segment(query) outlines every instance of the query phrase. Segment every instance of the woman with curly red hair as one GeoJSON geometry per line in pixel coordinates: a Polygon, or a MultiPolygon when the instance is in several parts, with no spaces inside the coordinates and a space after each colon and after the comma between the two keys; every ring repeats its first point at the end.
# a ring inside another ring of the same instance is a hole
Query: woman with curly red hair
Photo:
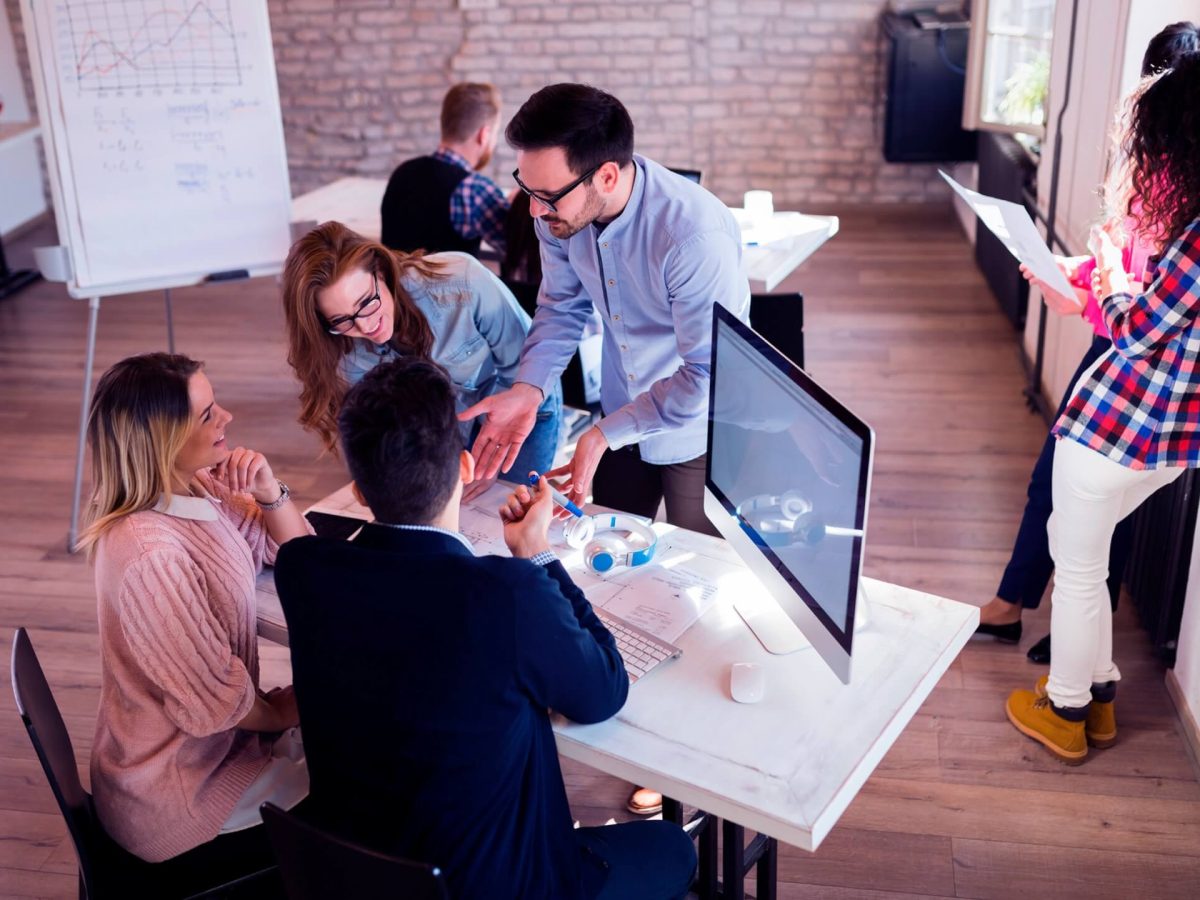
{"type": "Polygon", "coordinates": [[[1092,281],[1114,347],[1080,378],[1054,430],[1057,439],[1052,474],[1053,511],[1047,528],[1056,572],[1051,625],[1053,652],[1050,674],[1031,691],[1018,689],[1009,696],[1005,709],[1012,724],[1066,763],[1082,763],[1090,745],[1107,746],[1116,739],[1116,723],[1113,703],[1120,674],[1112,658],[1112,621],[1106,586],[1110,540],[1116,525],[1154,492],[1200,461],[1200,249],[1200,55],[1190,55],[1146,86],[1134,104],[1123,148],[1129,175],[1124,210],[1137,223],[1137,231],[1161,248],[1149,285],[1136,293],[1122,264],[1121,251],[1106,232],[1096,231],[1092,248],[1098,263],[1092,281]]]}

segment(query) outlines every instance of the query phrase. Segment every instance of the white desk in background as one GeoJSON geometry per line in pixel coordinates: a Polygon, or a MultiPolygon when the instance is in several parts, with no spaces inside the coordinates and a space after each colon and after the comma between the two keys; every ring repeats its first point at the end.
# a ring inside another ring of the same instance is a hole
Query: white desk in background
{"type": "Polygon", "coordinates": [[[742,229],[744,245],[743,253],[752,293],[770,293],[797,268],[839,231],[839,219],[835,216],[810,215],[789,211],[775,212],[770,222],[753,224],[742,208],[730,208],[742,229]]]}
{"type": "Polygon", "coordinates": [[[381,230],[380,208],[387,183],[387,179],[352,176],[342,178],[320,188],[294,198],[292,202],[292,218],[294,222],[313,221],[319,224],[331,220],[341,222],[352,230],[373,241],[379,241],[381,230]]]}
{"type": "MultiPolygon", "coordinates": [[[[659,523],[660,545],[652,564],[604,580],[583,570],[580,553],[557,543],[554,548],[589,599],[670,639],[684,650],[680,658],[661,665],[631,688],[627,703],[610,721],[580,726],[556,715],[553,725],[560,754],[609,774],[660,790],[670,798],[808,851],[818,847],[974,631],[979,618],[976,607],[875,580],[864,579],[870,622],[855,634],[851,685],[843,685],[810,648],[785,656],[769,656],[732,608],[731,599],[761,588],[724,541],[659,523]],[[729,668],[734,662],[756,662],[767,674],[766,698],[754,706],[735,703],[728,694],[729,668]]],[[[499,483],[480,499],[463,507],[462,529],[480,553],[504,551],[497,508],[508,488],[499,483]]],[[[259,634],[286,644],[287,631],[268,570],[259,580],[259,634]]],[[[366,515],[344,488],[315,506],[321,510],[366,515]]],[[[710,828],[709,867],[715,884],[715,828],[710,828]]],[[[771,895],[760,881],[759,897],[771,895]]]]}
{"type": "MultiPolygon", "coordinates": [[[[838,231],[839,221],[836,216],[812,216],[794,212],[776,212],[771,228],[760,235],[767,239],[744,247],[744,257],[753,293],[769,293],[838,231]]],[[[339,221],[365,237],[376,240],[380,237],[380,207],[388,179],[349,176],[295,198],[293,202],[292,215],[294,221],[339,221]]],[[[736,217],[741,215],[741,209],[732,209],[736,217]]],[[[746,233],[747,239],[755,238],[754,234],[746,233]]],[[[738,222],[744,225],[745,217],[741,216],[738,222]]]]}

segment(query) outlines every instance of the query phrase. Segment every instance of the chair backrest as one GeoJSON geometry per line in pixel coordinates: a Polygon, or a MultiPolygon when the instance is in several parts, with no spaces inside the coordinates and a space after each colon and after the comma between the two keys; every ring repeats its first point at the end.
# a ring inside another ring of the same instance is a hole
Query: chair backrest
{"type": "Polygon", "coordinates": [[[678,168],[670,168],[671,171],[698,184],[702,183],[702,170],[678,168]]]}
{"type": "Polygon", "coordinates": [[[78,856],[82,879],[90,885],[93,861],[91,851],[98,829],[91,798],[80,782],[72,743],[37,656],[25,629],[19,627],[14,636],[11,660],[11,678],[16,706],[66,822],[78,856]]]}
{"type": "Polygon", "coordinates": [[[750,305],[750,326],[792,361],[803,369],[805,364],[803,330],[803,296],[799,293],[783,293],[779,294],[752,294],[750,305]]]}
{"type": "Polygon", "coordinates": [[[448,900],[449,896],[443,873],[437,867],[379,853],[329,833],[270,803],[263,803],[261,813],[290,900],[322,900],[329,897],[342,896],[371,900],[375,898],[403,898],[407,900],[448,900]]]}

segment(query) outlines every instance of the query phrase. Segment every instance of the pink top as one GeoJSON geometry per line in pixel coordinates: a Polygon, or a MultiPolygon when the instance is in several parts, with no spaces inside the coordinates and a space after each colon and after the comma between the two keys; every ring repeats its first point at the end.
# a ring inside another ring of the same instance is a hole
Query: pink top
{"type": "Polygon", "coordinates": [[[111,528],[98,542],[95,571],[101,650],[101,694],[91,766],[91,784],[99,817],[109,834],[129,851],[150,862],[165,860],[215,838],[239,799],[270,759],[272,737],[235,728],[252,707],[259,677],[255,578],[264,563],[272,563],[278,546],[267,535],[261,512],[246,495],[234,495],[204,474],[195,480],[210,496],[164,498],[155,509],[130,514],[111,528]]]}
{"type": "MultiPolygon", "coordinates": [[[[1137,221],[1131,217],[1127,217],[1122,227],[1130,237],[1130,241],[1122,250],[1123,269],[1136,281],[1146,284],[1151,268],[1151,258],[1156,252],[1157,248],[1146,243],[1136,229],[1137,221]]],[[[1071,281],[1073,285],[1088,292],[1088,298],[1084,309],[1081,314],[1092,326],[1095,334],[1109,339],[1110,335],[1102,315],[1098,299],[1091,289],[1091,277],[1096,267],[1096,261],[1093,256],[1080,265],[1071,281]]]]}

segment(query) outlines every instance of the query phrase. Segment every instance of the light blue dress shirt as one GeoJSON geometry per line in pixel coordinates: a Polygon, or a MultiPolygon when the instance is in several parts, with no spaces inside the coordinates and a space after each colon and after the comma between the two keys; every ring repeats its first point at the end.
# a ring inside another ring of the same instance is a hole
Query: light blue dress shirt
{"type": "Polygon", "coordinates": [[[535,224],[541,244],[543,279],[533,325],[524,346],[515,380],[535,385],[548,395],[575,350],[594,306],[604,321],[601,403],[604,414],[598,425],[612,449],[638,442],[643,461],[663,465],[691,460],[705,453],[713,302],[720,302],[745,322],[749,309],[749,284],[742,264],[740,230],[731,212],[710,192],[648,159],[634,155],[635,179],[631,196],[623,212],[602,230],[589,226],[566,240],[555,239],[541,220],[535,224]]]}

